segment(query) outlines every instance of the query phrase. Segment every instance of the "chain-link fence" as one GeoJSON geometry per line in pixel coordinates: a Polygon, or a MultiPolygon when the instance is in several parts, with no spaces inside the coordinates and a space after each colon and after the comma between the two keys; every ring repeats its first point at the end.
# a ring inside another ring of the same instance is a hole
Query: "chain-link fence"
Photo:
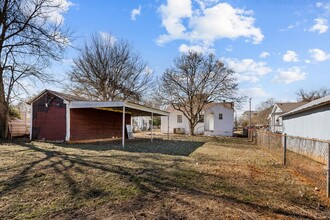
{"type": "Polygon", "coordinates": [[[329,188],[330,184],[330,177],[327,177],[328,165],[328,161],[330,145],[330,141],[328,141],[283,135],[261,130],[250,129],[248,133],[249,135],[249,140],[257,144],[258,146],[268,150],[281,162],[285,165],[293,169],[295,173],[307,180],[318,190],[326,192],[328,197],[330,196],[330,192],[329,188]]]}

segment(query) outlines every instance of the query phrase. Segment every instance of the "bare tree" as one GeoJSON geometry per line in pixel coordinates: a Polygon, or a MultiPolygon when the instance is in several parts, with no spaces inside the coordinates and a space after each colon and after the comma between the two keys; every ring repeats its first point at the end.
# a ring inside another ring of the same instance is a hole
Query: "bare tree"
{"type": "Polygon", "coordinates": [[[43,70],[49,63],[50,59],[54,59],[59,60],[63,51],[70,41],[70,30],[63,27],[63,20],[59,15],[67,9],[69,4],[66,0],[55,1],[49,0],[1,0],[0,3],[0,137],[7,137],[9,105],[15,91],[25,88],[24,82],[31,80],[49,80],[51,76],[46,74],[43,70]]]}
{"type": "Polygon", "coordinates": [[[303,89],[300,89],[297,93],[296,91],[297,99],[299,101],[309,102],[326,96],[330,95],[330,90],[326,88],[321,88],[317,90],[315,90],[307,91],[303,89]]]}
{"type": "Polygon", "coordinates": [[[274,98],[270,98],[263,102],[262,102],[258,105],[256,114],[252,117],[253,124],[257,124],[266,125],[270,122],[268,122],[268,117],[271,112],[273,107],[275,103],[275,102],[274,98]]]}
{"type": "Polygon", "coordinates": [[[134,52],[133,48],[126,40],[114,40],[113,37],[106,37],[98,35],[93,35],[90,42],[86,42],[84,48],[82,49],[78,58],[74,59],[74,64],[69,74],[71,84],[66,87],[68,91],[76,95],[96,100],[131,100],[139,102],[142,98],[142,95],[151,87],[152,73],[150,69],[138,53],[134,52]]]}
{"type": "Polygon", "coordinates": [[[194,136],[194,129],[200,119],[199,116],[205,104],[212,102],[226,100],[237,101],[241,99],[237,95],[238,85],[234,76],[234,72],[228,68],[212,54],[206,55],[190,51],[189,53],[183,54],[174,60],[175,67],[167,69],[160,79],[160,82],[158,95],[164,103],[183,113],[185,117],[189,120],[190,128],[190,134],[194,136]]]}

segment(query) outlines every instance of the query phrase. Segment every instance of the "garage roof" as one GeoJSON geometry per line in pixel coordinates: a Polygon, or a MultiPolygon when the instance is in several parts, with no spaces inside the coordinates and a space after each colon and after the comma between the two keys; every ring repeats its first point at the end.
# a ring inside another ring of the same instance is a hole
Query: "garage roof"
{"type": "Polygon", "coordinates": [[[295,114],[306,111],[312,109],[329,104],[330,104],[330,96],[326,96],[326,97],[321,98],[310,102],[297,108],[296,108],[289,112],[283,115],[284,117],[287,116],[295,114]]]}

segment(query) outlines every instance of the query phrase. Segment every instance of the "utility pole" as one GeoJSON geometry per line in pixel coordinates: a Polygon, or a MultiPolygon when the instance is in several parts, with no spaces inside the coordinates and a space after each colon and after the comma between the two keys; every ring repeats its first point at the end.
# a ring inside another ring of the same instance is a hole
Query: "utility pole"
{"type": "Polygon", "coordinates": [[[251,98],[249,98],[249,127],[251,127],[251,119],[252,115],[251,108],[251,98]]]}

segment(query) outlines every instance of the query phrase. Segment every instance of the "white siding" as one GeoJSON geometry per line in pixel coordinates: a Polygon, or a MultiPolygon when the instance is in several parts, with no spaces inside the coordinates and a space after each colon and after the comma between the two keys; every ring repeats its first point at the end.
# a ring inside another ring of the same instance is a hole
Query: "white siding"
{"type": "Polygon", "coordinates": [[[288,135],[309,138],[314,138],[324,140],[330,140],[330,105],[325,106],[321,107],[304,112],[290,116],[283,117],[283,133],[287,133],[288,135]]]}
{"type": "MultiPolygon", "coordinates": [[[[222,104],[217,104],[205,110],[204,117],[205,123],[198,123],[195,128],[195,134],[202,134],[216,136],[233,136],[234,120],[234,110],[226,107],[222,104]],[[206,131],[209,127],[207,121],[208,115],[214,114],[214,125],[212,131],[206,131]],[[219,118],[219,114],[223,114],[223,118],[221,121],[219,118]]],[[[174,111],[170,113],[169,120],[170,121],[169,132],[172,133],[174,128],[184,128],[186,134],[190,134],[189,121],[184,115],[182,123],[177,123],[177,115],[182,115],[184,114],[178,111],[174,111]]],[[[166,115],[165,117],[161,117],[161,130],[163,133],[167,133],[168,124],[166,115]]]]}
{"type": "Polygon", "coordinates": [[[206,110],[205,111],[205,115],[212,114],[214,114],[214,130],[212,131],[205,131],[205,135],[220,136],[233,136],[234,122],[234,110],[229,108],[227,108],[222,105],[216,105],[206,110]],[[222,114],[222,120],[219,119],[219,114],[222,114]]]}
{"type": "Polygon", "coordinates": [[[147,116],[140,116],[138,117],[132,117],[131,120],[131,124],[133,125],[133,129],[134,131],[139,130],[145,131],[150,129],[150,125],[151,117],[147,116]]]}
{"type": "MultiPolygon", "coordinates": [[[[185,133],[188,134],[189,134],[189,124],[188,120],[183,114],[183,113],[176,111],[170,113],[169,120],[170,121],[169,130],[170,133],[173,133],[175,127],[176,128],[181,128],[185,129],[185,133]],[[178,115],[182,115],[182,123],[178,123],[177,121],[177,117],[178,115]]],[[[168,126],[167,117],[168,116],[162,116],[161,119],[161,130],[163,133],[167,133],[168,126]]]]}
{"type": "Polygon", "coordinates": [[[281,113],[282,115],[282,110],[275,105],[273,110],[271,114],[271,117],[269,123],[269,127],[271,132],[277,132],[281,133],[282,131],[282,120],[281,113]]]}

